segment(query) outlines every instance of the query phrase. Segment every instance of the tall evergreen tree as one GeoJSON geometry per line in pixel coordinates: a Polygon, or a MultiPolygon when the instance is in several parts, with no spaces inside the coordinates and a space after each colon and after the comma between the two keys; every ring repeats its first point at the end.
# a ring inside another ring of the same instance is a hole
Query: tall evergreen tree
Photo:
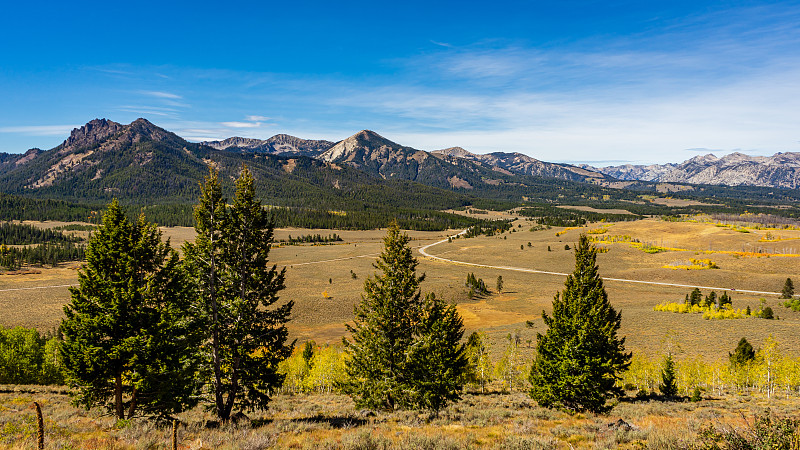
{"type": "Polygon", "coordinates": [[[793,283],[791,279],[792,278],[787,278],[784,285],[782,289],[781,297],[779,298],[785,299],[789,299],[793,298],[794,294],[794,290],[793,283]]]}
{"type": "Polygon", "coordinates": [[[438,415],[438,411],[449,402],[458,400],[464,385],[468,362],[464,345],[460,343],[464,331],[463,322],[454,305],[448,304],[430,293],[426,299],[421,319],[416,329],[417,338],[409,351],[408,364],[411,374],[408,382],[412,406],[431,410],[438,415]]]}
{"type": "Polygon", "coordinates": [[[676,396],[678,392],[676,376],[675,372],[674,361],[670,353],[665,358],[661,374],[662,380],[659,389],[663,396],[670,398],[676,396]]]}
{"type": "Polygon", "coordinates": [[[189,318],[189,305],[185,281],[182,275],[177,254],[163,241],[156,226],[145,221],[142,215],[136,223],[129,222],[115,199],[103,215],[102,223],[92,235],[86,248],[86,264],[79,272],[79,286],[71,289],[72,299],[64,309],[66,317],[60,326],[64,336],[62,354],[69,384],[78,388],[76,400],[87,408],[105,403],[120,420],[140,413],[153,415],[172,414],[194,404],[196,356],[197,327],[189,318]]]}
{"type": "Polygon", "coordinates": [[[564,290],[554,298],[552,317],[543,312],[544,323],[549,327],[545,335],[537,334],[537,355],[533,362],[529,379],[532,386],[531,395],[542,407],[558,406],[574,411],[604,412],[607,398],[623,394],[622,389],[616,385],[620,373],[629,367],[632,354],[624,352],[624,339],[616,336],[621,324],[621,314],[616,312],[609,302],[596,263],[596,249],[591,245],[587,236],[582,234],[575,249],[576,264],[573,273],[567,277],[564,290]]]}
{"type": "Polygon", "coordinates": [[[351,334],[351,341],[345,341],[349,356],[346,368],[349,380],[343,389],[353,396],[358,407],[377,408],[393,410],[401,406],[408,406],[411,400],[407,388],[411,377],[407,354],[415,340],[415,328],[421,319],[423,307],[419,285],[425,276],[416,276],[417,260],[413,257],[408,236],[401,233],[397,223],[392,223],[384,240],[384,248],[374,267],[381,271],[365,281],[361,303],[354,308],[354,324],[345,326],[351,334]]]}
{"type": "Polygon", "coordinates": [[[281,385],[284,377],[277,372],[278,363],[290,355],[294,344],[286,344],[288,334],[286,326],[293,304],[292,300],[275,307],[279,299],[278,292],[284,288],[285,269],[278,271],[275,265],[269,266],[268,256],[273,236],[273,227],[269,214],[255,198],[252,175],[244,166],[238,179],[233,203],[229,208],[222,196],[217,174],[213,172],[206,178],[199,203],[195,209],[196,229],[198,236],[194,244],[185,244],[186,266],[193,282],[197,310],[206,326],[207,334],[204,345],[204,369],[210,380],[213,408],[221,420],[228,421],[234,409],[245,410],[265,409],[270,399],[269,394],[272,389],[281,385]]]}

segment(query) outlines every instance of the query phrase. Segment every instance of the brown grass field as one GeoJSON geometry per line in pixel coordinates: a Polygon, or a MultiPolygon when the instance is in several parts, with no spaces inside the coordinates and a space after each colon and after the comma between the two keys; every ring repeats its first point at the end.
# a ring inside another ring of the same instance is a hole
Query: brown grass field
{"type": "MultiPolygon", "coordinates": [[[[389,448],[460,449],[484,447],[517,449],[632,448],[691,448],[703,426],[739,428],[751,426],[754,418],[768,407],[779,416],[797,417],[798,397],[774,396],[768,399],[758,392],[709,398],[699,403],[647,401],[634,401],[629,397],[615,406],[608,415],[568,414],[539,407],[524,393],[494,393],[470,393],[437,416],[410,411],[365,415],[346,396],[316,394],[276,395],[267,412],[252,414],[251,421],[212,429],[204,425],[214,418],[200,407],[180,415],[179,449],[232,448],[385,449],[389,448]],[[634,427],[627,431],[608,426],[620,418],[634,427]]],[[[593,236],[627,235],[653,245],[681,249],[650,254],[627,243],[599,244],[610,251],[597,255],[602,277],[778,292],[787,276],[800,281],[800,257],[767,254],[800,254],[800,231],[770,231],[782,240],[764,242],[765,230],[743,233],[705,223],[669,222],[652,219],[609,224],[605,233],[593,236]],[[691,259],[711,259],[720,269],[698,270],[670,270],[662,266],[691,259]]],[[[610,301],[622,312],[622,330],[628,349],[658,361],[664,353],[666,339],[679,346],[678,359],[698,357],[711,361],[724,359],[743,335],[758,348],[771,333],[787,355],[800,356],[800,314],[779,306],[776,295],[752,295],[730,290],[735,308],[757,308],[763,296],[780,319],[703,320],[701,316],[652,311],[655,304],[668,301],[680,302],[691,288],[606,281],[610,301]]],[[[296,301],[289,334],[300,342],[313,338],[319,343],[338,343],[345,334],[344,323],[352,319],[353,306],[360,300],[364,279],[374,272],[372,265],[381,249],[384,231],[353,231],[276,229],[276,240],[306,234],[339,234],[345,241],[334,245],[298,245],[273,248],[270,260],[287,271],[287,280],[281,299],[296,301]]],[[[456,302],[468,332],[481,329],[489,335],[494,360],[500,359],[507,333],[520,333],[522,361],[530,361],[536,333],[544,331],[540,312],[550,310],[553,295],[563,287],[564,277],[467,266],[419,257],[418,271],[427,274],[422,289],[456,302]],[[483,279],[493,291],[498,274],[504,276],[504,291],[469,300],[464,283],[468,271],[483,279]]],[[[0,386],[0,448],[35,448],[35,416],[32,401],[43,403],[48,448],[138,449],[169,448],[171,431],[146,420],[116,421],[99,408],[87,411],[70,406],[66,389],[58,387],[0,386]]],[[[431,254],[459,261],[570,273],[574,264],[573,247],[580,233],[605,224],[597,224],[556,235],[562,228],[531,232],[532,221],[517,220],[513,232],[493,237],[461,238],[430,248],[431,254]]],[[[0,325],[36,327],[44,332],[58,325],[70,293],[64,285],[77,283],[77,262],[56,268],[32,268],[20,274],[0,274],[0,325]]],[[[192,228],[165,228],[164,233],[175,247],[195,237],[192,228]]],[[[408,232],[415,248],[441,240],[451,233],[408,232]]]]}
{"type": "MultiPolygon", "coordinates": [[[[768,231],[760,230],[744,233],[706,223],[670,222],[650,219],[610,224],[606,233],[594,236],[626,235],[660,247],[687,249],[649,254],[626,243],[600,244],[610,250],[597,256],[602,276],[607,277],[695,285],[778,292],[787,276],[800,281],[800,256],[743,256],[726,252],[800,253],[800,231],[771,231],[783,240],[772,242],[759,241],[768,231]],[[693,258],[713,260],[720,268],[715,270],[671,270],[662,267],[693,258]]],[[[334,245],[296,245],[273,248],[270,260],[287,270],[286,289],[280,297],[296,301],[290,328],[291,336],[301,342],[311,338],[320,343],[337,343],[345,333],[344,323],[351,319],[353,308],[360,300],[364,279],[374,273],[372,265],[381,249],[384,230],[354,231],[283,229],[275,231],[276,240],[310,233],[327,235],[336,231],[345,241],[334,245]]],[[[691,288],[635,284],[607,280],[606,286],[610,300],[622,314],[623,332],[629,349],[652,356],[660,354],[664,337],[673,333],[687,356],[701,356],[712,361],[726,355],[743,335],[757,347],[771,333],[789,355],[800,356],[800,314],[779,306],[777,296],[747,294],[730,290],[735,308],[757,308],[762,296],[781,320],[748,319],[730,320],[705,320],[699,315],[654,312],[652,307],[661,302],[681,301],[691,288]]],[[[419,257],[418,271],[427,274],[422,289],[458,303],[467,331],[484,330],[498,344],[508,332],[518,330],[524,343],[542,330],[541,311],[549,311],[554,294],[563,287],[564,277],[466,266],[419,257]],[[504,276],[504,292],[469,300],[463,283],[469,271],[485,281],[493,291],[497,275],[504,276]],[[533,328],[526,327],[527,320],[533,321],[533,328]]],[[[428,250],[431,254],[459,261],[569,273],[574,265],[573,251],[564,249],[565,245],[573,246],[581,232],[597,228],[597,224],[556,235],[560,228],[530,232],[532,222],[517,220],[513,232],[499,236],[456,239],[428,250]]],[[[77,262],[57,268],[34,268],[29,274],[0,275],[0,326],[22,325],[47,330],[57,326],[63,314],[62,307],[70,298],[67,287],[32,289],[43,286],[59,286],[77,283],[77,262]]],[[[414,248],[440,240],[451,232],[408,232],[414,248]]],[[[192,228],[164,228],[164,234],[176,247],[195,236],[192,228]]]]}
{"type": "MultiPolygon", "coordinates": [[[[769,408],[776,417],[791,417],[797,413],[796,400],[770,399],[754,396],[707,397],[699,403],[677,402],[635,401],[628,396],[606,415],[564,413],[539,407],[524,393],[467,393],[460,401],[445,408],[438,417],[412,411],[365,413],[356,409],[349,397],[332,394],[276,395],[266,413],[251,415],[250,420],[217,428],[205,426],[215,418],[199,407],[177,416],[180,421],[177,444],[179,449],[254,449],[277,448],[318,449],[459,449],[482,448],[509,449],[679,449],[698,444],[698,431],[709,426],[741,430],[752,426],[755,417],[769,408]],[[617,426],[619,419],[629,426],[617,426]]],[[[31,403],[36,400],[42,405],[45,433],[45,448],[132,449],[170,448],[171,428],[147,420],[118,421],[98,408],[88,411],[71,406],[65,389],[14,385],[0,391],[0,448],[36,449],[36,415],[31,403]]]]}

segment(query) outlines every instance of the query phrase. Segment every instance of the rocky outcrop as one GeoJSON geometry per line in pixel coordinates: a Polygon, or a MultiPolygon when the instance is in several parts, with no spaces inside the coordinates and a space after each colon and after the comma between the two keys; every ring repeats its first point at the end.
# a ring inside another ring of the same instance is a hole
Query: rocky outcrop
{"type": "Polygon", "coordinates": [[[60,147],[59,154],[65,154],[80,148],[92,146],[104,141],[111,136],[122,131],[124,126],[118,123],[105,119],[94,119],[81,127],[73,129],[70,135],[60,147]]]}

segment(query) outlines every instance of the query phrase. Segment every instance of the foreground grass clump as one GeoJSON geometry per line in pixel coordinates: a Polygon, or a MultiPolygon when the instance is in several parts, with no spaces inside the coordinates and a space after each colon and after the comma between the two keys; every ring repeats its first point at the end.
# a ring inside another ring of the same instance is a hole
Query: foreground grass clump
{"type": "MultiPolygon", "coordinates": [[[[708,439],[730,429],[748,437],[751,431],[768,430],[775,436],[796,436],[797,430],[785,426],[800,406],[797,399],[771,398],[752,395],[746,403],[740,396],[723,396],[698,403],[639,401],[627,396],[606,415],[586,413],[573,415],[539,407],[525,394],[493,394],[465,394],[462,400],[444,408],[437,417],[413,411],[369,412],[356,410],[348,397],[340,395],[276,395],[268,412],[241,420],[234,424],[214,427],[213,416],[199,407],[179,415],[178,447],[185,449],[293,448],[304,449],[470,449],[474,448],[517,449],[568,449],[572,448],[639,449],[689,448],[711,443],[708,439]],[[770,422],[764,419],[767,406],[770,422]],[[710,428],[718,434],[707,434],[710,428]]],[[[36,412],[31,407],[33,400],[41,402],[44,414],[46,448],[108,449],[170,448],[172,432],[170,427],[142,419],[118,421],[97,409],[88,411],[71,406],[65,389],[7,385],[0,395],[0,448],[36,448],[36,412]]]]}

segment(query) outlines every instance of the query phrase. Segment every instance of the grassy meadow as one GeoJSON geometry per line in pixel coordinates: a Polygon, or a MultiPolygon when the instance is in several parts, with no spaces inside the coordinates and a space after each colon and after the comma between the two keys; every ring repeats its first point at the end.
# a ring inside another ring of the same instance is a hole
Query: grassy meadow
{"type": "MultiPolygon", "coordinates": [[[[592,237],[628,236],[651,246],[672,249],[658,253],[647,253],[628,242],[597,243],[609,252],[598,254],[598,263],[603,277],[774,292],[779,292],[787,276],[800,281],[800,230],[752,230],[746,233],[708,223],[674,222],[649,219],[641,221],[591,225],[574,229],[557,228],[529,231],[535,223],[517,219],[512,232],[497,236],[454,240],[429,249],[431,254],[459,261],[569,273],[575,262],[571,249],[581,232],[606,230],[592,237]],[[669,269],[693,259],[711,259],[719,269],[699,270],[669,269]],[[768,232],[776,240],[763,240],[768,232]],[[794,256],[768,256],[772,253],[794,256]]],[[[623,315],[622,328],[629,349],[651,355],[660,355],[664,337],[674,336],[686,356],[701,356],[712,361],[728,354],[743,335],[757,347],[771,333],[785,351],[794,356],[800,356],[800,313],[779,306],[777,296],[729,291],[735,308],[758,308],[762,297],[775,312],[780,320],[750,318],[737,320],[704,320],[701,315],[654,312],[653,307],[662,302],[680,302],[692,288],[608,281],[606,287],[610,300],[623,315]]],[[[276,241],[307,234],[338,234],[344,240],[330,245],[282,245],[271,250],[271,261],[287,270],[286,287],[280,297],[294,300],[296,305],[289,326],[292,336],[300,342],[311,339],[319,343],[338,343],[345,334],[344,324],[352,317],[353,306],[359,302],[365,278],[374,272],[372,265],[382,247],[383,230],[349,231],[306,229],[280,229],[275,232],[276,241]]],[[[541,311],[549,311],[553,295],[563,287],[564,276],[529,273],[452,264],[418,256],[418,271],[427,274],[421,288],[457,303],[468,333],[479,329],[487,332],[493,342],[501,343],[509,332],[518,331],[524,345],[543,329],[541,311]],[[493,292],[488,296],[469,299],[464,282],[470,272],[483,279],[493,292]],[[503,293],[494,292],[498,274],[504,279],[503,293]]],[[[44,332],[58,325],[63,314],[62,308],[70,296],[66,285],[77,283],[77,262],[54,268],[34,268],[0,276],[0,325],[36,327],[44,332]]],[[[412,246],[416,248],[440,240],[453,233],[409,231],[412,246]]],[[[195,236],[192,227],[164,228],[164,235],[176,247],[195,236]]]]}
{"type": "MultiPolygon", "coordinates": [[[[647,400],[639,401],[628,396],[607,415],[571,414],[539,407],[524,393],[469,393],[459,402],[449,406],[437,416],[410,411],[377,414],[356,410],[348,397],[334,394],[277,395],[266,413],[222,427],[214,427],[213,416],[199,408],[179,415],[178,449],[252,449],[275,448],[318,449],[459,449],[482,448],[511,449],[664,449],[687,448],[701,443],[697,434],[704,428],[747,430],[752,428],[756,416],[763,415],[768,408],[776,417],[791,417],[797,413],[797,400],[769,399],[758,396],[707,398],[697,403],[647,400]]],[[[0,391],[0,448],[36,448],[36,415],[31,403],[37,400],[43,407],[46,448],[137,449],[171,448],[172,429],[169,425],[143,421],[119,421],[97,409],[88,411],[71,406],[65,390],[35,386],[16,386],[0,391]]]]}
{"type": "MultiPolygon", "coordinates": [[[[728,288],[735,308],[758,308],[762,297],[779,319],[704,320],[701,315],[653,311],[655,304],[682,301],[691,288],[606,280],[606,288],[612,304],[622,312],[622,330],[628,350],[658,362],[669,345],[678,360],[723,361],[743,336],[759,349],[770,334],[776,339],[783,355],[800,358],[800,313],[780,306],[777,295],[740,293],[741,289],[779,292],[787,276],[800,281],[800,230],[744,230],[709,223],[669,222],[656,219],[568,228],[538,229],[532,221],[516,219],[513,230],[498,236],[454,239],[429,249],[430,254],[464,262],[570,273],[575,262],[572,248],[580,233],[591,231],[599,247],[609,250],[598,255],[598,263],[603,277],[728,288]],[[692,259],[713,261],[718,268],[694,270],[674,267],[692,259]]],[[[412,411],[370,414],[356,410],[349,398],[334,394],[277,394],[268,412],[251,416],[248,421],[218,429],[205,426],[213,417],[199,408],[180,416],[179,448],[478,448],[687,448],[696,443],[699,430],[709,424],[732,429],[750,426],[767,407],[780,416],[796,416],[800,403],[797,396],[766,398],[762,392],[716,395],[706,391],[700,403],[634,400],[634,390],[607,415],[568,414],[540,408],[522,392],[504,393],[496,382],[487,394],[469,393],[435,417],[412,411]],[[621,418],[632,427],[608,426],[621,418]]],[[[286,287],[280,298],[295,300],[289,338],[337,345],[345,334],[344,323],[352,319],[353,306],[360,301],[364,280],[374,272],[372,265],[382,247],[383,230],[365,231],[281,229],[274,232],[277,241],[308,234],[338,234],[343,241],[325,245],[281,245],[272,249],[271,261],[287,270],[286,287]]],[[[511,332],[519,337],[522,364],[532,358],[537,332],[544,332],[541,311],[550,311],[553,295],[563,287],[564,277],[456,264],[420,257],[418,271],[427,274],[421,288],[457,303],[467,332],[482,331],[488,335],[492,359],[499,361],[511,332]],[[493,291],[488,296],[469,298],[464,280],[471,271],[493,291]],[[497,276],[504,277],[503,292],[494,292],[497,276]]],[[[0,386],[0,447],[35,448],[35,414],[30,404],[35,400],[43,403],[49,448],[168,448],[171,430],[146,421],[118,422],[100,410],[85,411],[71,406],[65,388],[0,386]]],[[[0,275],[0,325],[34,327],[46,332],[59,324],[70,293],[64,285],[77,283],[77,262],[54,268],[32,268],[0,275]]],[[[409,232],[414,249],[444,239],[453,232],[409,232]]],[[[163,228],[174,247],[195,237],[192,228],[163,228]]]]}

